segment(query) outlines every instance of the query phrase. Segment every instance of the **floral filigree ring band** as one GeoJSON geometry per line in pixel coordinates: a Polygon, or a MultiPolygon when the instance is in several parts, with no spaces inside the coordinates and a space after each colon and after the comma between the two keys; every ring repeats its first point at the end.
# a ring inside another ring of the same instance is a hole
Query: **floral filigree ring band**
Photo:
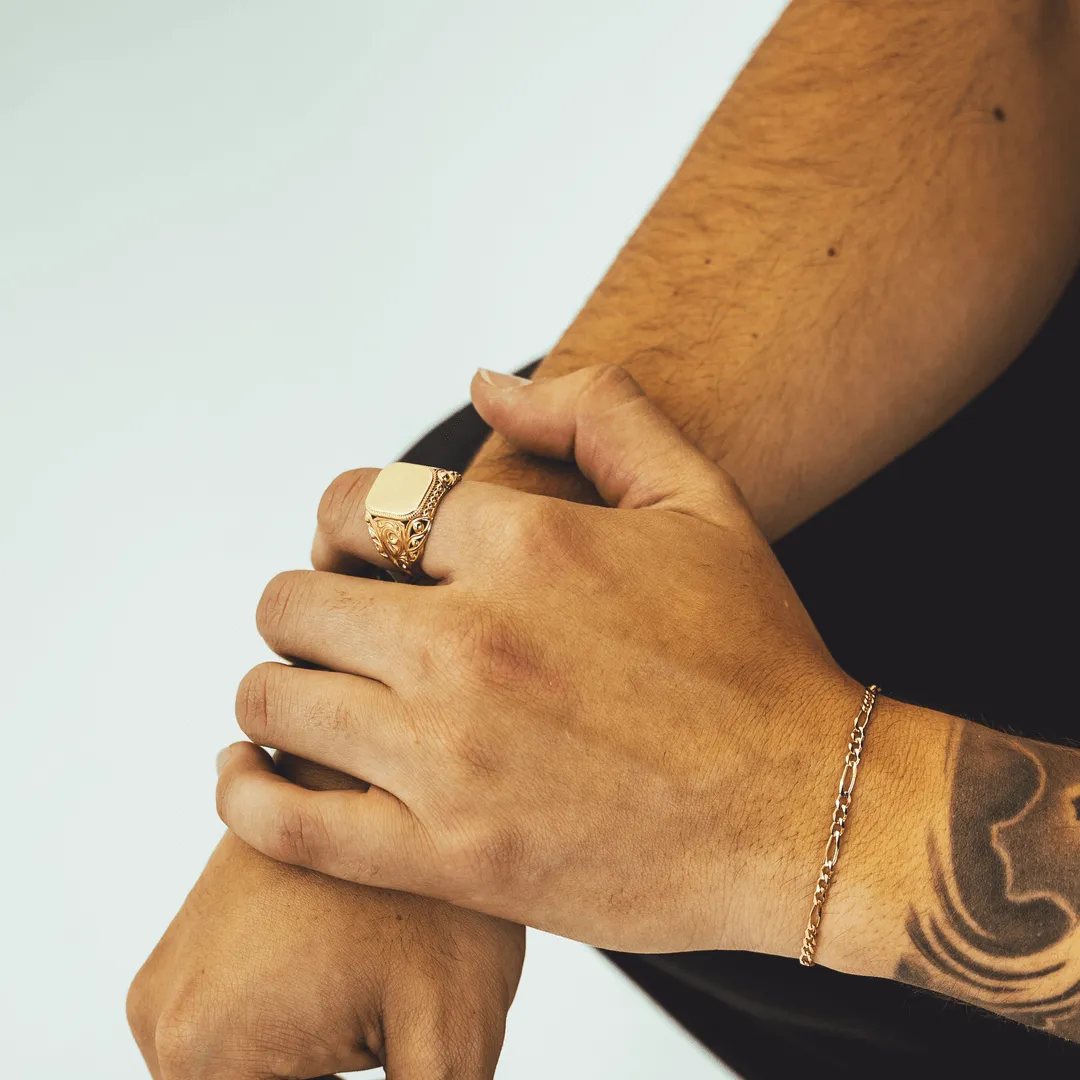
{"type": "Polygon", "coordinates": [[[365,519],[370,537],[378,553],[389,561],[397,571],[410,578],[418,575],[424,550],[436,511],[442,498],[462,478],[459,472],[397,461],[381,470],[368,493],[365,504],[365,519]]]}

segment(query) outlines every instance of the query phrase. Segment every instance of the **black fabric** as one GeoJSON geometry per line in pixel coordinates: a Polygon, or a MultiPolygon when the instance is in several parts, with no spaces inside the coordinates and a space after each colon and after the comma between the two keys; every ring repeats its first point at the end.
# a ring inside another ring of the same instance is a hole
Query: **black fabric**
{"type": "MultiPolygon", "coordinates": [[[[889,695],[1033,737],[1075,745],[1080,737],[1073,686],[1076,602],[1074,525],[1075,407],[1070,374],[1080,354],[1080,278],[1078,274],[1033,343],[995,383],[931,436],[777,544],[776,552],[839,664],[858,681],[880,683],[889,695]]],[[[821,968],[801,969],[795,960],[741,953],[712,952],[649,957],[613,955],[612,959],[697,1037],[748,1080],[789,1076],[811,1064],[844,1076],[1079,1077],[1080,1047],[934,995],[887,980],[856,978],[821,968]]],[[[458,470],[468,463],[488,431],[475,412],[467,407],[426,436],[405,457],[458,470]]]]}

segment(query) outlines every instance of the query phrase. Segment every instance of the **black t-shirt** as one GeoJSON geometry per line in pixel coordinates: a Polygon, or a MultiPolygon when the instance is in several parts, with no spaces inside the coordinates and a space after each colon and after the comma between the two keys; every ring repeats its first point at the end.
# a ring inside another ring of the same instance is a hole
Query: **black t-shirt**
{"type": "MultiPolygon", "coordinates": [[[[1073,533],[1076,404],[1068,374],[1080,356],[1080,275],[1076,277],[1040,333],[1008,371],[939,430],[777,544],[775,550],[841,668],[863,683],[877,682],[891,696],[1035,738],[1075,745],[1080,739],[1074,684],[1075,539],[1073,533]]],[[[1080,1046],[897,982],[850,976],[783,958],[736,952],[705,952],[651,957],[612,955],[614,961],[747,1080],[789,1076],[813,1066],[837,1075],[869,1077],[964,1076],[1080,1077],[1080,1046]]],[[[475,412],[467,408],[439,426],[405,455],[407,459],[461,470],[488,432],[475,412]]]]}

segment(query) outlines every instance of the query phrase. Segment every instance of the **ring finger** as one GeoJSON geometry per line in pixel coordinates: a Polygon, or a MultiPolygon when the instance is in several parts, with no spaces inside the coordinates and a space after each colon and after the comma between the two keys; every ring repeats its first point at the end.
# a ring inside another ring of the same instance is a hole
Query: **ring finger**
{"type": "MultiPolygon", "coordinates": [[[[494,485],[461,481],[444,495],[437,507],[423,553],[422,568],[425,575],[440,581],[450,580],[468,568],[475,569],[484,552],[485,525],[512,511],[512,506],[528,496],[494,485]]],[[[343,473],[334,480],[323,495],[318,512],[318,526],[312,552],[312,565],[319,570],[355,575],[363,570],[362,564],[388,569],[390,563],[375,549],[365,518],[367,496],[381,469],[364,468],[343,473]]]]}

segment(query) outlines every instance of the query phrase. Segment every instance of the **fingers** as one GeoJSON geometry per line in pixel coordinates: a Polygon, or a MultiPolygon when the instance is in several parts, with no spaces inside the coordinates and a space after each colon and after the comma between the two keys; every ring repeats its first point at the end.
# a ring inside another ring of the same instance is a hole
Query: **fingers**
{"type": "MultiPolygon", "coordinates": [[[[318,511],[318,526],[312,552],[312,562],[315,569],[343,574],[357,574],[358,564],[386,568],[390,565],[374,548],[365,519],[365,499],[380,469],[357,469],[342,474],[334,480],[323,495],[318,511]]],[[[440,581],[448,580],[465,566],[474,563],[478,549],[483,548],[483,522],[490,512],[492,501],[512,499],[516,493],[494,486],[462,481],[450,490],[440,501],[424,551],[421,567],[426,575],[440,581]]]]}
{"type": "Polygon", "coordinates": [[[386,1058],[386,1080],[492,1080],[501,1045],[490,1048],[480,1043],[473,1032],[459,1030],[453,1033],[457,1041],[456,1045],[446,1045],[433,1035],[421,1038],[414,1034],[392,1045],[388,1042],[386,1058]]]}
{"type": "Polygon", "coordinates": [[[339,672],[304,669],[267,661],[251,670],[240,683],[236,699],[236,717],[241,730],[258,746],[270,747],[345,773],[400,794],[411,746],[402,703],[395,693],[379,683],[339,672]]]}
{"type": "Polygon", "coordinates": [[[285,659],[302,662],[337,671],[366,676],[393,685],[395,678],[406,670],[412,653],[407,646],[423,625],[429,623],[444,599],[438,590],[418,590],[393,582],[375,581],[332,573],[289,570],[274,577],[265,588],[256,612],[257,629],[269,647],[285,659]]]}
{"type": "Polygon", "coordinates": [[[391,1025],[387,1026],[384,1051],[387,1080],[492,1080],[502,1046],[505,1027],[505,1011],[500,1009],[496,1015],[490,1008],[469,1010],[462,1000],[474,988],[469,988],[462,996],[443,1003],[440,1013],[422,1025],[414,1023],[403,1026],[400,1030],[391,1025]]]}
{"type": "Polygon", "coordinates": [[[422,843],[417,824],[401,801],[375,786],[366,791],[313,791],[294,785],[276,773],[269,755],[252,743],[237,743],[221,752],[216,804],[222,821],[242,840],[270,858],[367,885],[422,892],[427,884],[418,872],[418,857],[422,843]]]}
{"type": "Polygon", "coordinates": [[[492,373],[478,372],[472,383],[472,399],[479,413],[492,427],[527,452],[575,461],[609,505],[627,508],[662,508],[709,517],[720,501],[739,500],[734,484],[726,474],[689,442],[675,424],[650,401],[627,372],[616,366],[597,366],[564,376],[527,383],[503,383],[504,375],[492,380],[492,373]]]}

